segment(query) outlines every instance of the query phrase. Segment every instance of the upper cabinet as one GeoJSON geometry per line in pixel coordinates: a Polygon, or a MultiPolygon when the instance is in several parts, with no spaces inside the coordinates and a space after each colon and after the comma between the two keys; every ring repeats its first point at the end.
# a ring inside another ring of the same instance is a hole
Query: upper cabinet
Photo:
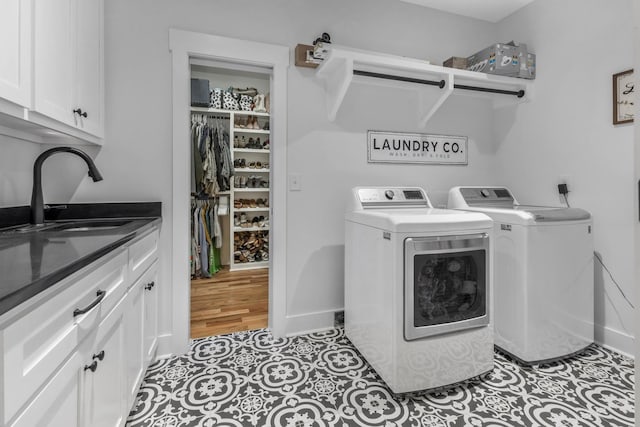
{"type": "Polygon", "coordinates": [[[31,46],[31,0],[3,0],[0,6],[0,96],[4,101],[3,108],[19,111],[20,107],[30,107],[31,89],[31,70],[30,66],[31,46]]]}
{"type": "Polygon", "coordinates": [[[103,10],[102,0],[35,0],[34,57],[34,112],[98,137],[103,136],[103,10]]]}
{"type": "Polygon", "coordinates": [[[0,76],[0,132],[36,142],[61,142],[62,138],[70,137],[79,142],[101,144],[104,133],[104,73],[103,0],[3,0],[0,5],[0,76]],[[15,110],[18,105],[23,110],[15,110]]]}

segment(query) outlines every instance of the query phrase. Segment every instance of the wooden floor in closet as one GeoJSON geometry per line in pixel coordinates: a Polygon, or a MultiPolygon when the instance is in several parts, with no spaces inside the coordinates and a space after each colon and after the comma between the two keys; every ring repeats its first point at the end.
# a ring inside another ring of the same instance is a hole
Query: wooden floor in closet
{"type": "Polygon", "coordinates": [[[234,271],[230,272],[227,266],[210,278],[204,279],[195,279],[191,281],[191,338],[199,338],[246,330],[265,328],[268,324],[268,268],[261,269],[234,271]]]}

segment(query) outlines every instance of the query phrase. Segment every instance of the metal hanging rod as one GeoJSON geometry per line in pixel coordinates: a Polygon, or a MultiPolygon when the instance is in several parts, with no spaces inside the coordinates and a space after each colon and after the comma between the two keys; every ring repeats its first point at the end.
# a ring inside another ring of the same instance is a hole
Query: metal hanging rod
{"type": "MultiPolygon", "coordinates": [[[[353,74],[356,75],[399,81],[437,86],[443,89],[446,83],[445,80],[436,81],[413,78],[380,73],[371,72],[359,70],[353,70],[353,74]]],[[[458,84],[454,84],[454,88],[466,90],[512,95],[522,98],[525,94],[525,90],[514,91],[466,85],[458,84]]]]}
{"type": "Polygon", "coordinates": [[[356,75],[385,79],[399,81],[429,85],[437,86],[443,89],[446,83],[444,80],[436,81],[428,80],[406,77],[365,71],[359,70],[353,70],[353,74],[356,75]]]}
{"type": "Polygon", "coordinates": [[[192,115],[196,116],[200,116],[205,117],[209,119],[224,120],[229,120],[229,117],[222,116],[218,116],[206,114],[198,113],[192,113],[192,115]]]}
{"type": "Polygon", "coordinates": [[[466,90],[494,93],[509,95],[514,95],[518,97],[518,98],[522,98],[525,94],[525,90],[514,91],[504,90],[500,89],[488,88],[473,86],[468,85],[454,84],[454,88],[466,90]]]}

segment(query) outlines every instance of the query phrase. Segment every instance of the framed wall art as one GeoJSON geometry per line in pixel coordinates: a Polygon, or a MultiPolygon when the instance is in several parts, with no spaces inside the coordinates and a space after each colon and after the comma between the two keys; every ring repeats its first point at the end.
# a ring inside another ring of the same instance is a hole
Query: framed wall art
{"type": "Polygon", "coordinates": [[[613,125],[633,122],[634,116],[634,97],[635,99],[633,68],[613,75],[613,125]]]}

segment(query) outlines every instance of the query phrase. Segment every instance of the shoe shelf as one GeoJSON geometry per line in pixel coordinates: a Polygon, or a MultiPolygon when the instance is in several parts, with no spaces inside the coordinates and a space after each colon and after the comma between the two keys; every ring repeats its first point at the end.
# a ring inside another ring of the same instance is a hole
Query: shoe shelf
{"type": "Polygon", "coordinates": [[[260,207],[258,208],[234,208],[234,211],[237,212],[262,212],[269,211],[269,207],[260,207]]]}
{"type": "Polygon", "coordinates": [[[244,227],[246,228],[238,227],[234,227],[233,231],[236,232],[241,232],[250,231],[248,232],[254,231],[252,232],[259,231],[267,231],[269,230],[269,226],[266,226],[262,227],[244,227]]]}
{"type": "Polygon", "coordinates": [[[451,95],[458,95],[487,98],[491,99],[495,108],[527,102],[533,99],[534,81],[519,78],[500,76],[433,65],[423,60],[331,45],[327,56],[316,69],[316,76],[323,81],[325,90],[327,114],[330,121],[334,121],[349,87],[354,83],[383,86],[405,91],[418,96],[418,125],[423,128],[431,118],[451,95]]]}
{"type": "Polygon", "coordinates": [[[242,188],[234,188],[233,192],[269,192],[270,190],[269,188],[259,187],[254,188],[248,187],[244,187],[242,188]]]}
{"type": "Polygon", "coordinates": [[[233,127],[235,128],[233,129],[234,133],[238,133],[257,134],[262,134],[267,135],[271,132],[269,130],[257,129],[237,128],[233,127]]]}
{"type": "Polygon", "coordinates": [[[230,110],[218,109],[202,107],[191,107],[191,113],[208,114],[230,114],[232,113],[236,115],[248,115],[260,117],[270,117],[270,113],[263,113],[251,111],[237,110],[230,110]]]}
{"type": "Polygon", "coordinates": [[[267,168],[234,168],[235,173],[236,172],[247,173],[269,173],[271,169],[267,168]]]}
{"type": "Polygon", "coordinates": [[[259,149],[241,148],[233,148],[234,153],[235,152],[242,153],[270,153],[270,150],[268,149],[259,149]]]}
{"type": "Polygon", "coordinates": [[[268,268],[269,266],[269,261],[251,261],[247,262],[234,262],[234,270],[254,269],[261,268],[268,268]]]}

